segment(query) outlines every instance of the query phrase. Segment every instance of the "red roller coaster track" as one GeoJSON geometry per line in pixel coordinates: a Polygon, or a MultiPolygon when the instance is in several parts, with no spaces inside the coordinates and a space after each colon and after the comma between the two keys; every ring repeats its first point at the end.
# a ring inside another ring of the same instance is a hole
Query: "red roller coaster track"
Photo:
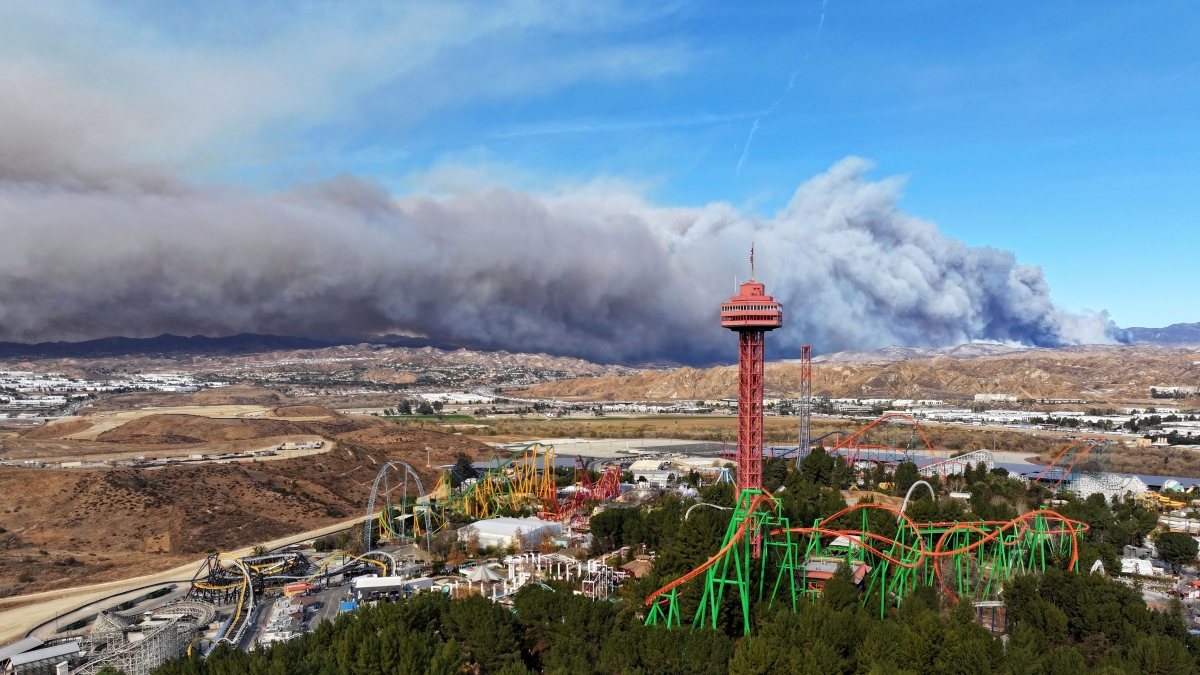
{"type": "Polygon", "coordinates": [[[1083,449],[1075,454],[1069,465],[1063,472],[1053,487],[1057,489],[1079,462],[1094,449],[1108,443],[1109,439],[1102,437],[1085,437],[1074,441],[1058,454],[1046,468],[1034,480],[1039,481],[1052,469],[1056,468],[1060,460],[1073,449],[1085,445],[1083,449]]]}

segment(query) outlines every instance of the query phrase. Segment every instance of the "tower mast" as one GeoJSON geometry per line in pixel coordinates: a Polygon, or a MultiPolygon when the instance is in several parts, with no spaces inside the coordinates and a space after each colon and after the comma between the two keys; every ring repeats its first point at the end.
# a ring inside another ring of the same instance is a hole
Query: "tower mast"
{"type": "Polygon", "coordinates": [[[782,327],[783,315],[781,305],[765,292],[764,285],[754,280],[753,245],[751,251],[751,280],[739,286],[738,293],[721,306],[721,325],[739,334],[738,412],[737,476],[736,485],[738,496],[745,489],[761,490],[762,486],[764,364],[764,332],[782,327]]]}

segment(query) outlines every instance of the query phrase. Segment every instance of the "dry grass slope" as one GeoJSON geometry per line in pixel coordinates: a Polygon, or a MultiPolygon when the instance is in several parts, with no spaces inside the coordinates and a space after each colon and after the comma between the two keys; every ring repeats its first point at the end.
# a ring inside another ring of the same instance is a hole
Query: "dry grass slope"
{"type": "Polygon", "coordinates": [[[317,435],[336,442],[336,448],[328,453],[278,461],[174,466],[152,469],[131,468],[80,470],[0,468],[0,596],[127,577],[183,564],[206,551],[233,549],[332,524],[364,510],[372,481],[381,466],[389,460],[405,460],[416,468],[429,489],[437,479],[439,470],[426,467],[426,446],[430,446],[433,466],[451,463],[460,451],[480,461],[492,455],[492,449],[474,440],[424,429],[406,428],[377,418],[341,416],[310,407],[291,411],[299,417],[325,416],[323,421],[292,421],[277,419],[214,419],[184,415],[154,415],[137,419],[101,435],[101,441],[122,446],[131,442],[142,448],[162,448],[181,441],[262,438],[301,434],[317,435]]]}

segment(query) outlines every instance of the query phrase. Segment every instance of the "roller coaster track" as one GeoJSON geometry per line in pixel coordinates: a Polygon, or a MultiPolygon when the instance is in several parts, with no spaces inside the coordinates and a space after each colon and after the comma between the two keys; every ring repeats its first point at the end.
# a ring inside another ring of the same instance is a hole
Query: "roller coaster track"
{"type": "MultiPolygon", "coordinates": [[[[398,568],[396,559],[387,552],[376,550],[357,556],[344,552],[335,552],[318,566],[301,553],[273,553],[259,556],[240,558],[230,553],[217,553],[209,556],[201,565],[193,577],[187,597],[215,605],[234,604],[236,608],[222,635],[218,636],[214,643],[224,643],[236,648],[242,641],[254,617],[257,594],[283,587],[290,583],[302,582],[306,583],[368,568],[377,567],[380,575],[385,577],[398,568]]],[[[188,645],[189,654],[197,640],[188,645]]]]}
{"type": "Polygon", "coordinates": [[[191,593],[198,591],[202,594],[210,595],[214,593],[223,595],[227,592],[236,589],[237,597],[236,610],[224,634],[216,641],[226,643],[236,648],[253,618],[255,606],[254,574],[250,566],[242,559],[228,553],[216,553],[207,558],[193,577],[191,593]],[[203,575],[208,581],[199,581],[203,575]]]}
{"type": "Polygon", "coordinates": [[[1062,474],[1054,484],[1053,488],[1057,489],[1064,480],[1068,478],[1077,465],[1095,449],[1099,448],[1104,451],[1111,442],[1108,438],[1101,437],[1084,437],[1074,441],[1058,454],[1044,470],[1034,479],[1040,482],[1047,473],[1051,472],[1052,469],[1061,470],[1062,474]],[[1069,455],[1070,463],[1064,471],[1061,466],[1060,462],[1069,455]]]}
{"type": "Polygon", "coordinates": [[[555,450],[553,446],[534,443],[524,446],[521,452],[504,459],[492,454],[487,469],[456,494],[454,478],[463,479],[453,470],[444,471],[431,492],[423,496],[429,501],[424,507],[418,506],[409,512],[406,501],[397,517],[390,502],[376,514],[376,510],[381,484],[383,494],[388,494],[387,471],[391,466],[404,464],[397,461],[381,469],[376,479],[368,505],[365,538],[368,547],[372,542],[373,526],[376,519],[382,535],[396,538],[409,537],[407,523],[412,519],[411,536],[426,536],[428,546],[430,535],[444,525],[449,511],[475,519],[491,518],[507,508],[513,510],[534,509],[540,517],[552,520],[563,520],[578,512],[585,504],[593,500],[601,502],[620,494],[620,471],[618,467],[610,467],[593,483],[583,460],[577,456],[573,483],[575,488],[570,495],[560,499],[558,494],[555,450]]]}
{"type": "MultiPolygon", "coordinates": [[[[859,439],[863,438],[872,430],[888,420],[902,420],[911,424],[916,434],[918,434],[926,449],[933,460],[935,469],[942,477],[946,476],[946,471],[919,423],[908,415],[901,413],[887,413],[852,434],[845,436],[830,449],[830,454],[838,453],[844,456],[850,452],[861,449],[876,450],[891,450],[899,452],[905,456],[909,457],[909,449],[890,446],[881,444],[861,443],[859,439]]],[[[828,435],[845,432],[832,432],[828,435]]]]}
{"type": "MultiPolygon", "coordinates": [[[[181,601],[160,609],[161,614],[173,618],[147,632],[143,632],[138,640],[130,641],[125,634],[126,629],[136,628],[136,619],[120,615],[101,614],[106,620],[103,625],[98,621],[87,636],[82,639],[82,648],[87,654],[87,662],[70,672],[80,675],[95,675],[107,665],[131,675],[144,675],[168,659],[175,658],[179,655],[180,642],[205,629],[215,616],[215,609],[207,603],[181,601]]],[[[188,649],[195,641],[203,637],[189,640],[188,649]]]]}
{"type": "MultiPolygon", "coordinates": [[[[555,464],[556,458],[553,446],[534,443],[524,447],[522,452],[503,460],[493,454],[487,472],[460,493],[449,498],[442,508],[478,519],[490,518],[506,507],[516,510],[534,506],[544,518],[559,519],[569,514],[571,504],[560,505],[557,496],[555,464]]],[[[447,492],[444,477],[439,483],[439,490],[447,492]]]]}
{"type": "Polygon", "coordinates": [[[388,577],[388,566],[383,562],[371,559],[367,556],[381,554],[385,555],[392,560],[392,569],[394,570],[396,566],[394,558],[382,551],[373,551],[363,556],[354,556],[343,552],[332,555],[323,562],[312,575],[302,579],[306,582],[310,582],[322,576],[332,576],[343,572],[355,562],[361,562],[376,565],[381,568],[381,576],[388,577]],[[332,570],[329,569],[335,561],[341,565],[332,570]]]}
{"type": "MultiPolygon", "coordinates": [[[[387,518],[391,517],[390,489],[387,480],[387,475],[390,469],[402,469],[404,479],[402,511],[407,511],[407,480],[411,476],[416,486],[418,498],[426,495],[417,472],[411,465],[399,460],[393,460],[385,464],[378,473],[373,484],[367,507],[363,536],[366,551],[372,551],[373,521],[376,515],[375,508],[381,482],[384,486],[384,498],[387,505],[383,511],[387,518]]],[[[424,510],[426,524],[425,533],[427,551],[432,550],[431,545],[432,530],[429,512],[431,507],[427,506],[424,510]]],[[[416,500],[414,500],[414,510],[416,507],[416,500]]]]}
{"type": "Polygon", "coordinates": [[[770,592],[770,602],[789,588],[793,610],[799,594],[814,598],[828,575],[809,578],[809,561],[825,564],[847,563],[860,570],[865,584],[864,605],[877,596],[882,617],[888,606],[898,604],[919,584],[939,585],[951,598],[990,599],[998,594],[1004,581],[1019,573],[1034,573],[1044,570],[1048,560],[1072,570],[1078,567],[1079,541],[1089,526],[1046,509],[1028,513],[1009,521],[973,521],[918,524],[899,509],[868,503],[851,506],[814,523],[813,527],[791,527],[782,516],[778,500],[763,491],[744,490],[721,548],[704,563],[649,595],[644,604],[650,609],[646,624],[680,626],[682,619],[678,594],[688,583],[704,576],[703,593],[692,626],[715,625],[727,587],[737,591],[741,605],[744,632],[750,632],[751,566],[762,566],[758,578],[758,599],[765,599],[769,556],[773,555],[776,577],[770,592]],[[875,510],[895,517],[895,534],[888,536],[870,530],[868,514],[875,510]],[[749,532],[762,537],[764,554],[759,561],[750,560],[749,532]],[[858,529],[834,526],[857,514],[863,524],[858,529]]]}

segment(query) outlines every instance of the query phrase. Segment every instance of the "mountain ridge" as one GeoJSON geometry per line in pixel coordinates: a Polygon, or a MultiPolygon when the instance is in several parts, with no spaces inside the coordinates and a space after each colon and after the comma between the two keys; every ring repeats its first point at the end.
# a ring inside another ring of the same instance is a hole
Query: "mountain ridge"
{"type": "Polygon", "coordinates": [[[312,349],[367,343],[393,347],[454,349],[457,347],[422,338],[390,335],[374,338],[338,340],[325,340],[301,337],[266,334],[244,333],[230,336],[210,337],[201,335],[180,336],[169,333],[147,338],[135,338],[116,336],[77,342],[64,341],[33,343],[0,342],[0,358],[96,358],[161,354],[216,354],[229,355],[312,349]]]}

